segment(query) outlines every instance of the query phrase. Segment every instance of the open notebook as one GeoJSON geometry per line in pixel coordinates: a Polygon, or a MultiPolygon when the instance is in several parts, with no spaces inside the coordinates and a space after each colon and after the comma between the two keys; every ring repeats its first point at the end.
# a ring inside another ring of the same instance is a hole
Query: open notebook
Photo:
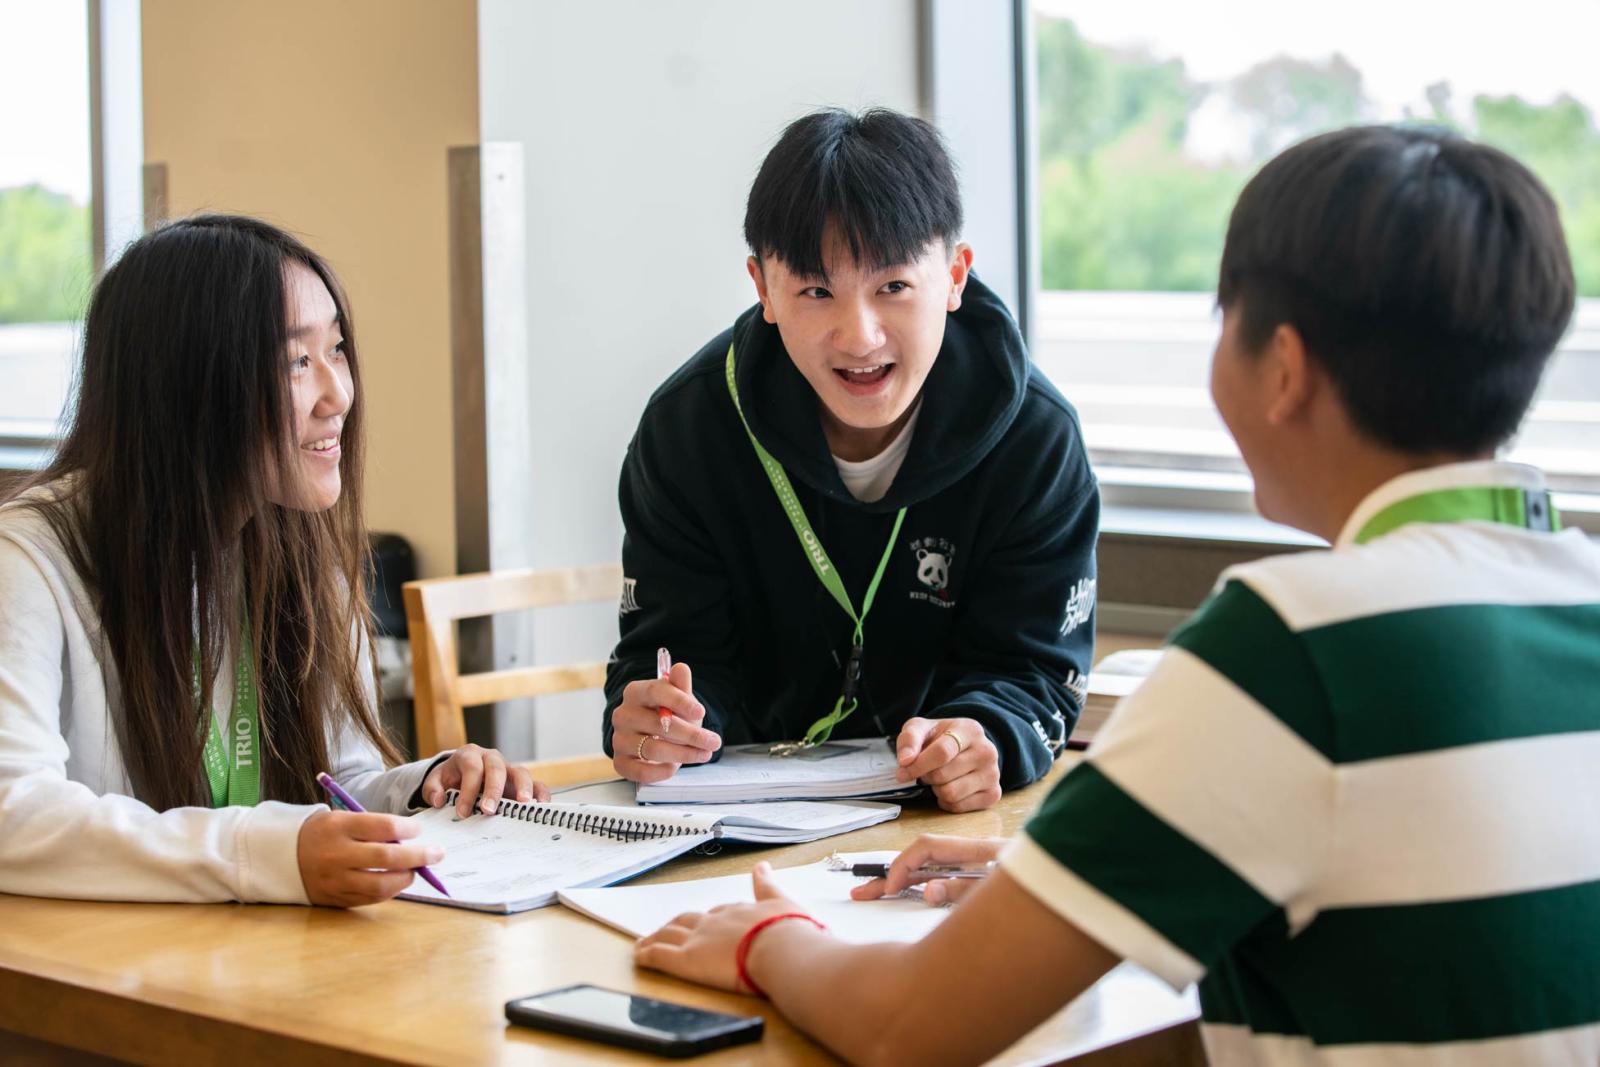
{"type": "MultiPolygon", "coordinates": [[[[722,839],[761,844],[792,844],[808,842],[862,828],[895,818],[901,810],[897,804],[870,801],[776,801],[737,803],[719,805],[697,804],[681,810],[716,818],[722,839]]],[[[558,792],[555,799],[562,803],[578,803],[628,808],[638,812],[662,813],[672,809],[659,805],[641,807],[635,800],[636,788],[633,782],[618,780],[568,788],[558,792]]]]}
{"type": "Polygon", "coordinates": [[[718,762],[684,767],[665,781],[637,786],[637,801],[646,804],[683,803],[736,803],[804,799],[846,799],[903,797],[915,794],[921,787],[896,780],[898,765],[895,752],[887,738],[827,742],[790,756],[774,755],[768,743],[728,746],[718,762]]]}
{"type": "Polygon", "coordinates": [[[715,810],[648,808],[627,804],[608,804],[569,799],[548,803],[502,803],[499,815],[457,818],[452,791],[445,806],[412,816],[424,826],[417,840],[445,848],[445,859],[431,868],[450,891],[447,898],[419,879],[400,896],[405,899],[508,914],[554,903],[560,889],[611,885],[632,877],[707,842],[718,839],[773,843],[810,841],[896,818],[900,808],[890,804],[789,804],[751,805],[734,821],[715,810]]]}

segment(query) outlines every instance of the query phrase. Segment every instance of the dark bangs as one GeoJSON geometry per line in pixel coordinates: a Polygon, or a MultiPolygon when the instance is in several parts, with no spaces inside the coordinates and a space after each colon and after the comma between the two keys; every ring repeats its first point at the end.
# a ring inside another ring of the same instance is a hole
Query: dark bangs
{"type": "Polygon", "coordinates": [[[831,224],[859,266],[878,269],[915,260],[937,239],[949,244],[959,237],[963,221],[959,187],[950,157],[938,132],[927,122],[885,109],[873,109],[856,116],[839,108],[809,114],[789,125],[764,161],[749,194],[744,228],[747,245],[759,258],[774,257],[799,276],[826,279],[823,238],[831,224]]]}

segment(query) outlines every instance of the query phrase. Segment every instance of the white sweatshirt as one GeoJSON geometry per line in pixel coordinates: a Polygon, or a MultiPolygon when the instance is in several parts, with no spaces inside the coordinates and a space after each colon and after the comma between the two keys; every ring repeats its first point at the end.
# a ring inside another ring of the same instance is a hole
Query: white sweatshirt
{"type": "MultiPolygon", "coordinates": [[[[55,532],[36,511],[13,504],[0,508],[0,892],[85,899],[188,902],[226,901],[308,903],[298,866],[298,835],[303,820],[326,806],[265,801],[254,807],[181,808],[159,813],[133,797],[113,724],[123,710],[111,653],[99,639],[99,615],[55,532]]],[[[369,811],[401,812],[436,758],[384,770],[380,755],[347,718],[330,751],[330,772],[369,811]]],[[[224,664],[222,678],[214,687],[214,715],[230,716],[232,664],[224,664]]]]}

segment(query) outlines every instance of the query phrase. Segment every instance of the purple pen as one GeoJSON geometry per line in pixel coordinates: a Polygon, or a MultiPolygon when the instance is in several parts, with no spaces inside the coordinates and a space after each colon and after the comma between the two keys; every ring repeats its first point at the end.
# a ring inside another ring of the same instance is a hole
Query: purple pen
{"type": "MultiPolygon", "coordinates": [[[[326,772],[319,772],[317,780],[335,801],[341,806],[352,812],[365,814],[365,809],[326,772]]],[[[438,878],[427,866],[415,868],[416,873],[441,893],[448,897],[449,892],[438,878]]]]}

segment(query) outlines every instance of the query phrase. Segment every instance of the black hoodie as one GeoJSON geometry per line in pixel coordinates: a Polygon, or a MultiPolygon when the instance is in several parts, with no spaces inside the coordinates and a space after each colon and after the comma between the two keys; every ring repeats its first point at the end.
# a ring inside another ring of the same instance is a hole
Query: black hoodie
{"type": "Polygon", "coordinates": [[[1073,409],[1031,364],[1013,320],[997,296],[972,277],[926,381],[908,453],[886,496],[873,504],[857,501],[844,486],[823,435],[818,396],[789,359],[776,328],[754,306],[671,376],[651,398],[624,462],[618,494],[625,528],[620,638],[607,672],[604,745],[610,753],[610,717],[629,681],[655,677],[658,646],[692,667],[695,695],[708,710],[704,725],[732,743],[799,739],[838,699],[854,626],[815,575],[751,445],[726,386],[725,363],[730,342],[736,342],[736,384],[751,431],[784,469],[858,612],[900,507],[909,508],[866,625],[859,710],[834,728],[834,738],[894,736],[910,716],[976,719],[999,749],[1002,788],[1017,788],[1046,774],[1080,711],[1092,649],[1098,494],[1073,409]]]}

